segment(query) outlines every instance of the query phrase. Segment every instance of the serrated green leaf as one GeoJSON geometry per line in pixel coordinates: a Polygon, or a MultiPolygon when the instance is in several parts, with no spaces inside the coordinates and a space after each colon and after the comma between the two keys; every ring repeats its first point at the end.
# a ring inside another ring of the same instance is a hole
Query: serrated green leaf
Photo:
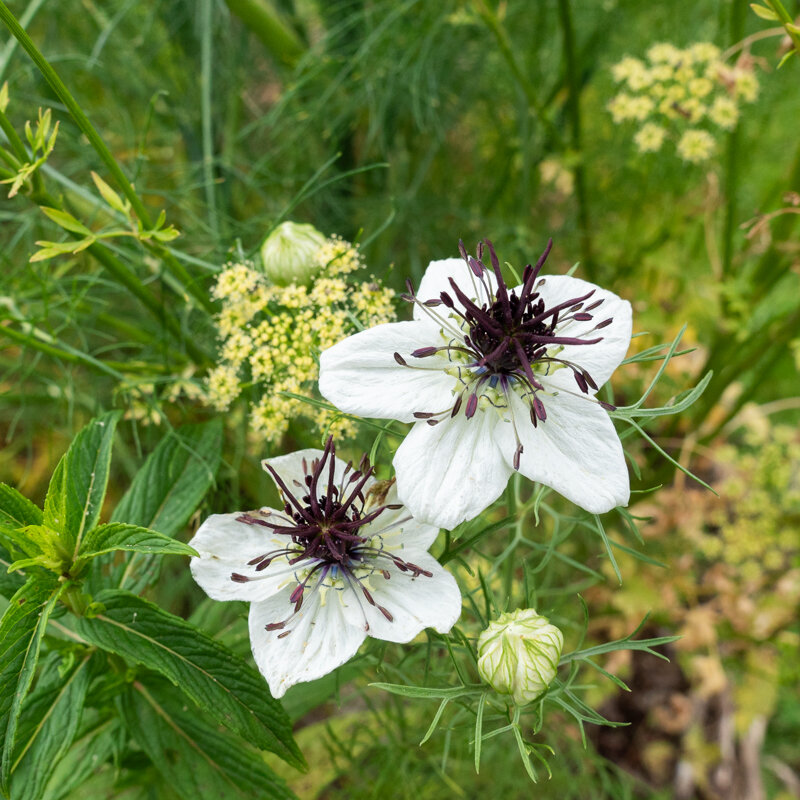
{"type": "Polygon", "coordinates": [[[12,766],[11,796],[16,800],[39,800],[44,793],[47,782],[58,762],[71,745],[79,725],[89,683],[90,674],[89,665],[90,655],[87,655],[63,675],[56,668],[52,671],[54,679],[37,688],[36,692],[30,695],[23,708],[20,720],[18,744],[12,766]]]}
{"type": "MultiPolygon", "coordinates": [[[[184,526],[213,483],[220,462],[222,441],[222,419],[216,419],[210,422],[184,426],[167,434],[147,459],[111,516],[111,520],[145,527],[171,537],[175,536],[184,526]]],[[[157,574],[160,563],[154,557],[136,554],[117,570],[115,581],[119,586],[134,591],[141,591],[157,574]]]]}
{"type": "Polygon", "coordinates": [[[0,595],[7,598],[13,596],[25,582],[25,576],[19,573],[14,573],[8,574],[7,570],[13,561],[12,557],[8,550],[0,543],[0,595]]]}
{"type": "Polygon", "coordinates": [[[43,513],[36,505],[16,490],[4,483],[0,483],[0,525],[16,528],[21,528],[31,525],[38,525],[42,523],[43,513]]]}
{"type": "Polygon", "coordinates": [[[41,643],[50,614],[66,584],[55,585],[32,577],[12,598],[0,623],[0,731],[3,735],[3,748],[0,763],[0,790],[8,795],[8,781],[16,737],[16,732],[21,708],[31,684],[38,659],[41,643]]]}
{"type": "Polygon", "coordinates": [[[86,236],[92,234],[91,230],[84,225],[72,215],[62,210],[45,206],[39,206],[44,214],[54,222],[61,227],[66,230],[86,236]]]}
{"type": "Polygon", "coordinates": [[[78,560],[86,560],[115,551],[125,551],[156,554],[170,554],[196,556],[196,551],[188,545],[150,529],[125,523],[113,522],[100,525],[88,532],[85,536],[78,552],[78,560]]]}
{"type": "Polygon", "coordinates": [[[79,432],[57,466],[50,483],[45,501],[44,524],[59,533],[66,549],[71,552],[77,552],[84,534],[96,526],[100,514],[107,485],[114,432],[121,412],[112,411],[93,420],[79,432]]]}
{"type": "Polygon", "coordinates": [[[302,757],[293,739],[289,720],[279,703],[270,696],[265,680],[245,662],[186,621],[131,593],[119,590],[108,590],[96,595],[95,600],[105,606],[105,611],[90,619],[82,618],[77,621],[77,632],[89,643],[158,672],[177,686],[194,702],[221,723],[257,747],[275,752],[285,760],[297,766],[303,766],[302,757]]]}
{"type": "Polygon", "coordinates": [[[137,681],[123,697],[122,710],[127,727],[135,740],[148,756],[168,784],[182,797],[215,800],[222,798],[241,800],[290,800],[296,797],[267,765],[259,753],[242,742],[210,726],[203,716],[186,707],[178,693],[162,681],[143,683],[137,681]]]}
{"type": "MultiPolygon", "coordinates": [[[[61,800],[79,787],[110,758],[119,747],[120,736],[125,736],[122,724],[115,717],[90,726],[79,732],[75,742],[56,766],[44,793],[43,800],[61,800]]],[[[86,800],[87,795],[81,791],[80,800],[86,800]]]]}

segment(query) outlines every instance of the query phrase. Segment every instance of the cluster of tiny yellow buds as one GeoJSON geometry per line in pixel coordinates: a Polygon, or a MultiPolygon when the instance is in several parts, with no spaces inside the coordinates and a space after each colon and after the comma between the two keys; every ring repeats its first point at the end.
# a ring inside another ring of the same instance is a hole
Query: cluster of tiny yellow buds
{"type": "Polygon", "coordinates": [[[744,55],[733,67],[722,62],[719,48],[711,42],[697,42],[683,49],[669,43],[658,43],[648,49],[645,60],[626,56],[611,69],[614,81],[620,85],[620,91],[609,102],[607,107],[615,124],[630,122],[641,123],[633,139],[640,153],[657,153],[668,140],[674,142],[678,156],[689,163],[699,163],[711,157],[716,149],[714,135],[719,129],[732,130],[737,124],[740,114],[739,102],[753,102],[758,94],[758,80],[754,72],[752,60],[744,55]]]}
{"type": "Polygon", "coordinates": [[[353,424],[347,418],[305,402],[301,398],[314,399],[318,373],[317,354],[358,330],[395,320],[394,293],[374,278],[361,283],[346,276],[363,265],[357,248],[339,237],[330,237],[319,247],[313,257],[316,267],[309,285],[290,283],[277,286],[251,262],[229,264],[220,274],[212,296],[223,301],[217,320],[219,343],[219,364],[210,373],[206,382],[206,402],[220,410],[227,410],[247,384],[253,399],[250,410],[251,432],[262,440],[276,441],[287,431],[290,421],[304,415],[312,419],[320,431],[337,435],[353,433],[353,424]]]}

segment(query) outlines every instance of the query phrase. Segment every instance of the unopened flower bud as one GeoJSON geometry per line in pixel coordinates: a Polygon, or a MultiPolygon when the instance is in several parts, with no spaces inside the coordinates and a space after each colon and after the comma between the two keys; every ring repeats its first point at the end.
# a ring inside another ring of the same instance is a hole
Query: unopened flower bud
{"type": "Polygon", "coordinates": [[[310,224],[300,224],[288,221],[282,223],[264,240],[260,251],[264,272],[275,284],[282,285],[295,284],[300,285],[307,284],[315,272],[322,266],[315,256],[326,241],[326,237],[310,224]]]}
{"type": "Polygon", "coordinates": [[[499,693],[512,695],[514,702],[519,705],[529,703],[543,692],[555,677],[563,645],[563,633],[532,609],[520,609],[513,612],[503,614],[480,635],[478,642],[478,669],[482,678],[499,693]]]}

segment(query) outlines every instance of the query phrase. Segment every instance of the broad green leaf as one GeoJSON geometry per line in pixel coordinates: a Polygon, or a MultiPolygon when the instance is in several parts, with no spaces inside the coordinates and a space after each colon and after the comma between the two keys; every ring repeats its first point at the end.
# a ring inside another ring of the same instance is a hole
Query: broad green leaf
{"type": "Polygon", "coordinates": [[[8,608],[0,621],[0,731],[3,742],[2,758],[0,762],[0,789],[7,794],[9,777],[18,721],[22,705],[31,684],[38,659],[41,643],[49,616],[66,584],[55,585],[31,577],[26,584],[11,598],[8,608]]]}
{"type": "Polygon", "coordinates": [[[49,778],[59,761],[71,745],[79,725],[89,683],[90,673],[89,665],[90,655],[86,655],[62,676],[57,668],[52,670],[52,678],[30,695],[23,708],[19,726],[18,741],[11,770],[11,796],[16,800],[40,800],[45,790],[49,778]]]}
{"type": "Polygon", "coordinates": [[[44,524],[62,534],[62,541],[69,551],[77,552],[83,535],[97,524],[106,490],[114,432],[121,412],[113,411],[93,420],[79,432],[60,461],[52,478],[45,501],[44,524]]]}
{"type": "Polygon", "coordinates": [[[25,581],[24,575],[17,573],[8,574],[7,570],[13,560],[11,555],[7,549],[0,543],[0,594],[4,597],[9,598],[18,591],[25,581]]]}
{"type": "MultiPolygon", "coordinates": [[[[169,433],[149,456],[111,516],[111,520],[145,527],[171,537],[180,532],[213,483],[220,460],[222,440],[222,419],[216,419],[206,423],[187,425],[169,433]]],[[[160,563],[154,557],[134,554],[116,573],[116,584],[132,591],[140,591],[157,576],[160,563]]]]}
{"type": "MultiPolygon", "coordinates": [[[[118,718],[114,717],[89,726],[83,726],[73,744],[55,768],[47,784],[42,800],[60,800],[74,792],[77,800],[87,800],[89,794],[82,789],[83,784],[94,774],[98,772],[111,757],[122,749],[121,738],[127,739],[127,734],[118,718]]],[[[108,792],[101,796],[107,798],[108,792]]]]}
{"type": "Polygon", "coordinates": [[[170,554],[196,556],[196,551],[188,545],[147,528],[116,522],[99,525],[85,535],[78,553],[79,560],[84,560],[115,551],[125,551],[158,554],[170,554]]]}
{"type": "Polygon", "coordinates": [[[187,707],[179,693],[167,683],[160,681],[144,684],[137,681],[123,697],[122,712],[129,731],[170,786],[182,797],[215,800],[226,798],[242,800],[281,800],[295,797],[282,780],[274,774],[257,750],[210,725],[206,717],[187,707]]]}
{"type": "Polygon", "coordinates": [[[8,527],[13,529],[42,524],[43,512],[33,503],[16,490],[4,483],[0,483],[0,526],[8,527]]]}
{"type": "Polygon", "coordinates": [[[105,609],[92,618],[79,618],[76,627],[78,634],[91,644],[157,671],[177,686],[193,701],[221,723],[255,746],[275,752],[290,763],[301,767],[304,762],[292,737],[290,722],[280,704],[270,696],[265,680],[244,661],[186,621],[131,593],[119,590],[106,590],[94,598],[105,609]]]}

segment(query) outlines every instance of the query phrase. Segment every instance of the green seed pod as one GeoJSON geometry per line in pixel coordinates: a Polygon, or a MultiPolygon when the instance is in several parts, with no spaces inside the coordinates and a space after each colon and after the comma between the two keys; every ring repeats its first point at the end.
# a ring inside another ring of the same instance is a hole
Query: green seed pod
{"type": "Polygon", "coordinates": [[[326,241],[326,237],[310,224],[299,224],[288,221],[280,224],[262,243],[260,252],[264,273],[276,284],[283,286],[291,284],[302,285],[309,283],[314,273],[323,266],[317,262],[316,255],[321,247],[326,241]]]}
{"type": "Polygon", "coordinates": [[[543,692],[555,677],[563,645],[563,633],[532,609],[520,609],[513,612],[503,614],[480,635],[478,642],[478,669],[483,680],[499,693],[512,695],[514,702],[519,705],[529,703],[543,692]]]}

